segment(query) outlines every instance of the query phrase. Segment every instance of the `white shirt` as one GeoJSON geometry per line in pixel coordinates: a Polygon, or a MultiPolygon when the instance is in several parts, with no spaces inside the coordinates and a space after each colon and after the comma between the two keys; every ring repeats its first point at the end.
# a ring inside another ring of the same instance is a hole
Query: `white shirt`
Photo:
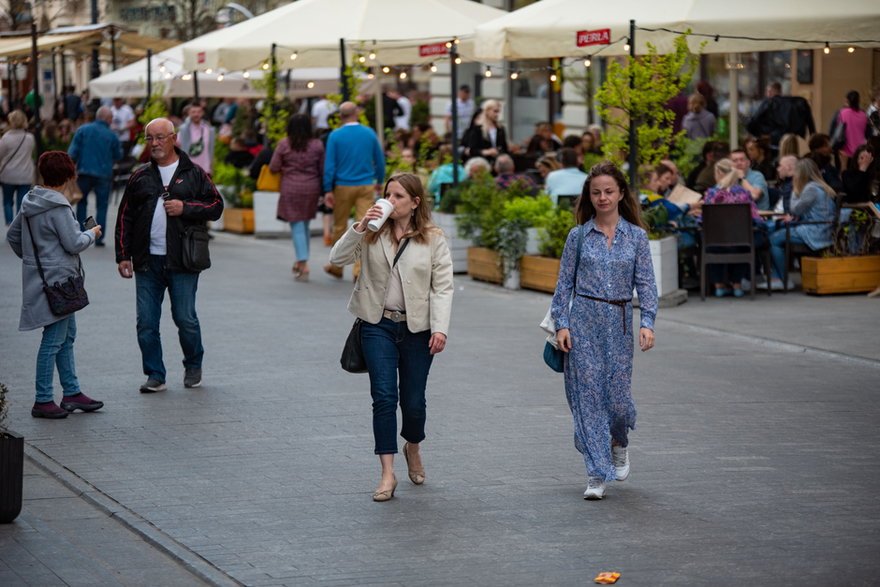
{"type": "Polygon", "coordinates": [[[135,119],[135,114],[131,107],[124,103],[118,110],[115,106],[111,106],[112,117],[111,128],[116,132],[118,137],[121,142],[130,142],[130,129],[127,124],[135,119]]]}
{"type": "MultiPolygon", "coordinates": [[[[465,131],[470,125],[475,109],[474,101],[471,99],[464,101],[456,98],[458,119],[458,138],[461,138],[465,131]]],[[[446,107],[445,114],[450,117],[452,113],[452,104],[450,100],[446,107]]]]}
{"type": "Polygon", "coordinates": [[[328,117],[337,109],[335,107],[330,101],[325,98],[318,101],[312,106],[311,115],[315,122],[315,127],[319,129],[329,129],[328,117]]]}
{"type": "Polygon", "coordinates": [[[396,100],[403,113],[402,115],[394,117],[394,122],[395,128],[407,130],[410,130],[410,120],[412,109],[411,101],[406,96],[402,96],[396,100]]]}
{"type": "MultiPolygon", "coordinates": [[[[150,232],[150,254],[155,255],[167,255],[166,237],[167,225],[167,216],[161,199],[157,203],[153,215],[150,232]]],[[[167,189],[176,170],[179,163],[179,159],[170,165],[158,167],[163,186],[167,189]]]]}

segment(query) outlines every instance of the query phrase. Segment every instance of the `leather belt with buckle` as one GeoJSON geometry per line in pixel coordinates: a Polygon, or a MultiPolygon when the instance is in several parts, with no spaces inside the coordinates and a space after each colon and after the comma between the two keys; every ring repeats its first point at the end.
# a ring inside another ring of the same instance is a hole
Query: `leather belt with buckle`
{"type": "Polygon", "coordinates": [[[395,322],[404,322],[407,320],[405,312],[394,310],[384,310],[382,316],[395,322]]]}

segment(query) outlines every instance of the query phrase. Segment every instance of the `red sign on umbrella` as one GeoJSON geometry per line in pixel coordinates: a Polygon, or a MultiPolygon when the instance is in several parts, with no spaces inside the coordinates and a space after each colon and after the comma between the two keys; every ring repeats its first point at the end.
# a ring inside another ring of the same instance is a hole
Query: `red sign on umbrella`
{"type": "Polygon", "coordinates": [[[423,45],[419,46],[419,57],[429,57],[448,54],[449,52],[445,42],[423,45]]]}
{"type": "Polygon", "coordinates": [[[610,29],[598,29],[600,30],[586,31],[579,31],[576,33],[577,37],[576,44],[579,47],[594,45],[606,45],[610,44],[610,29]]]}

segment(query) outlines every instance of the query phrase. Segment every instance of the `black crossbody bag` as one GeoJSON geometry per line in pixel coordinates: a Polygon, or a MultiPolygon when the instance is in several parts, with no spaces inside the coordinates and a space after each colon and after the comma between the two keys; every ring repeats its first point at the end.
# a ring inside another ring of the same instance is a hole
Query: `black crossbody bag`
{"type": "Polygon", "coordinates": [[[78,275],[69,277],[64,283],[56,282],[50,286],[46,280],[38,252],[38,248],[32,233],[28,218],[25,218],[28,226],[28,231],[32,242],[34,255],[43,285],[43,289],[47,297],[50,310],[54,315],[59,316],[67,315],[86,307],[89,303],[88,295],[84,287],[84,272],[82,267],[81,258],[77,254],[78,266],[78,275]]]}

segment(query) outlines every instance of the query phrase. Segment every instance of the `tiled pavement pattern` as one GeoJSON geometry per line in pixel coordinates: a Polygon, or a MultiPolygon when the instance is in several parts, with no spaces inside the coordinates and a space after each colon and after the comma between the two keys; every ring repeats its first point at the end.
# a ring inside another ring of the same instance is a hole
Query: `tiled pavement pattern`
{"type": "MultiPolygon", "coordinates": [[[[396,464],[400,485],[392,502],[375,504],[369,498],[378,481],[378,460],[372,453],[367,376],[342,373],[337,359],[352,319],[344,309],[352,286],[321,274],[327,250],[313,239],[311,284],[292,282],[290,243],[221,234],[211,243],[214,266],[201,278],[198,309],[206,345],[203,388],[185,391],[177,341],[167,308],[163,322],[169,391],[149,396],[136,392],[143,380],[134,329],[134,283],[118,278],[110,248],[87,251],[85,261],[91,306],[78,315],[77,365],[84,390],[107,403],[102,411],[56,422],[31,419],[33,368],[39,333],[18,333],[19,264],[7,246],[0,249],[0,378],[14,388],[11,427],[27,437],[28,454],[108,508],[124,508],[114,517],[140,533],[135,535],[105,519],[78,535],[49,516],[37,497],[54,483],[29,464],[26,510],[12,527],[0,527],[0,584],[137,584],[148,575],[105,559],[102,549],[124,543],[162,561],[147,564],[154,572],[183,573],[186,580],[255,585],[585,585],[602,570],[622,572],[621,585],[870,585],[880,572],[880,503],[873,494],[879,480],[880,349],[876,338],[880,301],[857,296],[814,298],[797,293],[767,297],[698,301],[660,311],[656,349],[636,357],[633,383],[640,420],[631,437],[632,476],[611,486],[603,502],[584,502],[583,462],[574,449],[561,377],[542,366],[539,323],[550,300],[546,294],[505,291],[458,275],[449,348],[435,360],[428,391],[428,438],[423,446],[428,482],[419,488],[408,483],[402,456],[396,464]],[[32,550],[33,568],[17,563],[22,534],[34,525],[47,544],[32,550]],[[71,563],[57,556],[68,542],[79,551],[71,563]],[[47,571],[59,579],[42,583],[47,571]]],[[[86,503],[58,514],[73,527],[86,503]]]]}

